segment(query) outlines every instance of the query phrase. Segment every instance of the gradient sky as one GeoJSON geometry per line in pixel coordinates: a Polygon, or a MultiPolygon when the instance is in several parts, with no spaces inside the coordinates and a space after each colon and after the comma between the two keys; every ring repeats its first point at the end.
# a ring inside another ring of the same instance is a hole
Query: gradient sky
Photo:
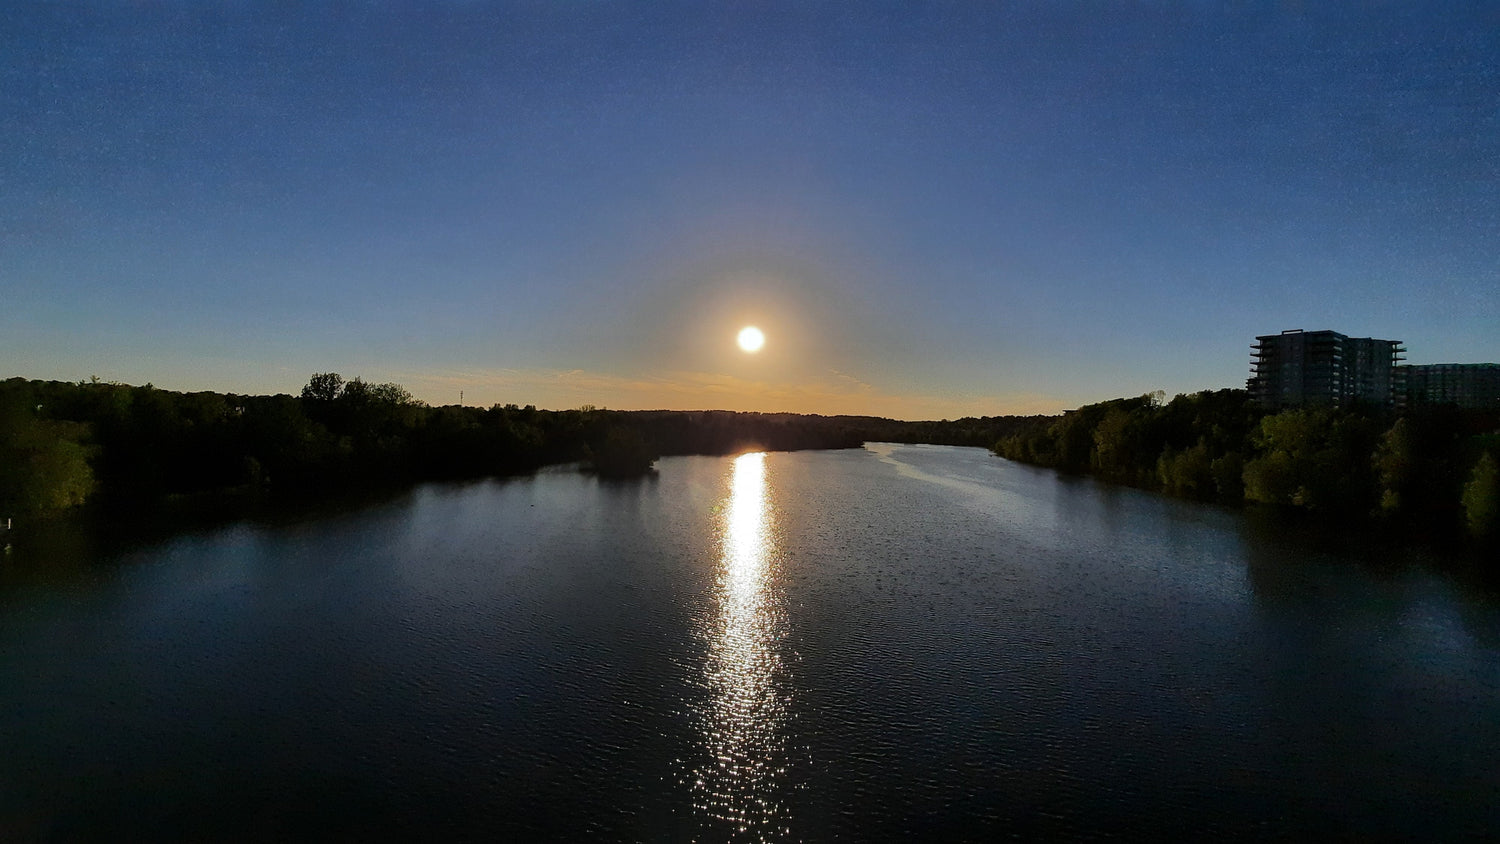
{"type": "Polygon", "coordinates": [[[393,4],[58,2],[0,6],[0,377],[99,378],[188,390],[295,393],[318,370],[403,384],[431,404],[466,403],[864,413],[912,419],[1052,411],[1118,396],[1244,386],[1253,336],[1298,327],[1405,340],[1411,363],[1500,361],[1500,4],[1398,3],[682,3],[569,2],[393,4]],[[748,322],[766,330],[766,351],[744,356],[733,337],[748,322]]]}

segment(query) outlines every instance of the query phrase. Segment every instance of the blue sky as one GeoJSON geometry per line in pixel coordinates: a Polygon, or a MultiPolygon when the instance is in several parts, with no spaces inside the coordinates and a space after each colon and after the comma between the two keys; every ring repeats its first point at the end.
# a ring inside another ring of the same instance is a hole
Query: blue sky
{"type": "Polygon", "coordinates": [[[1244,385],[1253,336],[1298,327],[1405,340],[1411,362],[1500,361],[1500,6],[1449,4],[1022,4],[656,3],[219,4],[11,3],[0,9],[0,370],[0,376],[111,379],[181,389],[294,393],[317,370],[401,383],[430,403],[517,403],[882,414],[910,419],[1053,410],[1118,396],[1244,385]],[[751,357],[733,347],[735,331],[752,322],[766,330],[767,349],[751,357]]]}

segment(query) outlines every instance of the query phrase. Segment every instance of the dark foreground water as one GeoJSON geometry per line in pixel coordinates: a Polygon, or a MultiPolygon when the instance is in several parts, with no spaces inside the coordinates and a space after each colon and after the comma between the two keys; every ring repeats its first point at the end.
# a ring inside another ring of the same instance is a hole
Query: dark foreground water
{"type": "Polygon", "coordinates": [[[1493,595],[1469,590],[1402,552],[1331,548],[1225,511],[1036,471],[966,448],[872,446],[864,450],[661,460],[657,479],[613,484],[566,472],[470,485],[426,485],[397,500],[298,521],[243,523],[106,553],[66,545],[11,554],[0,577],[0,840],[557,839],[924,840],[1032,836],[1445,838],[1500,832],[1500,606],[1493,595]]]}

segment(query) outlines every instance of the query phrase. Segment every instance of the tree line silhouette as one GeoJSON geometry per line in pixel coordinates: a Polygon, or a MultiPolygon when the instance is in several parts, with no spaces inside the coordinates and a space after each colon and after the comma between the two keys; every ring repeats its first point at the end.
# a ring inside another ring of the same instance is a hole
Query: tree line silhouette
{"type": "Polygon", "coordinates": [[[277,496],[316,494],[339,489],[533,472],[544,465],[576,462],[608,479],[641,476],[662,456],[855,447],[869,441],[983,446],[1006,458],[1186,497],[1235,505],[1252,502],[1344,518],[1373,517],[1396,522],[1465,524],[1476,536],[1500,537],[1500,412],[1424,406],[1401,414],[1373,407],[1298,409],[1267,413],[1242,390],[1205,391],[1164,401],[1160,393],[1087,405],[1058,416],[1004,416],[916,422],[870,417],[712,411],[614,411],[587,407],[555,411],[512,405],[428,407],[401,386],[318,372],[296,396],[179,392],[93,380],[75,383],[14,378],[0,382],[0,517],[57,512],[91,502],[107,507],[222,492],[277,496]]]}
{"type": "Polygon", "coordinates": [[[555,411],[511,405],[427,407],[401,386],[318,372],[297,395],[254,396],[209,392],[186,393],[93,380],[75,383],[14,378],[0,382],[0,517],[55,512],[91,501],[106,507],[228,491],[259,495],[298,495],[374,485],[525,473],[550,464],[577,462],[606,478],[633,477],[648,472],[658,456],[731,453],[752,449],[781,450],[857,447],[870,439],[986,446],[1019,428],[1009,417],[916,423],[869,417],[724,412],[614,411],[591,408],[555,411]]]}
{"type": "Polygon", "coordinates": [[[1401,413],[1379,407],[1308,408],[1266,412],[1242,390],[1227,389],[1180,395],[1165,403],[1160,393],[1087,405],[998,440],[991,448],[1002,457],[1190,498],[1235,505],[1252,502],[1342,518],[1371,518],[1425,525],[1464,523],[1472,534],[1493,540],[1500,532],[1500,478],[1495,457],[1500,451],[1500,411],[1425,406],[1401,413]]]}

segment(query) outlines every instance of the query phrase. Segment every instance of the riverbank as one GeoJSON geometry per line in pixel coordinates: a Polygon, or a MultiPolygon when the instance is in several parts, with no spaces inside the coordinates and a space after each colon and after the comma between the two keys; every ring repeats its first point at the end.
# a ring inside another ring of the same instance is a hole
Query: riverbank
{"type": "Polygon", "coordinates": [[[1046,425],[999,439],[990,448],[1004,458],[1179,497],[1234,506],[1260,505],[1317,520],[1410,536],[1424,534],[1465,545],[1475,555],[1491,554],[1500,535],[1500,478],[1496,477],[1494,455],[1500,452],[1500,412],[1421,407],[1405,413],[1376,408],[1292,409],[1270,414],[1252,402],[1244,391],[1224,390],[1179,396],[1164,404],[1159,396],[1113,400],[1073,410],[1046,425]]]}
{"type": "Polygon", "coordinates": [[[590,407],[556,411],[513,405],[428,407],[395,384],[371,384],[330,373],[315,374],[299,395],[251,396],[205,392],[183,393],[107,382],[0,381],[0,514],[46,514],[102,501],[113,506],[185,496],[250,494],[291,497],[436,480],[521,475],[547,465],[580,462],[612,478],[640,475],[660,456],[733,454],[741,451],[852,448],[871,440],[983,445],[1037,423],[1037,417],[997,417],[914,423],[869,417],[711,411],[614,411],[590,407]]]}

